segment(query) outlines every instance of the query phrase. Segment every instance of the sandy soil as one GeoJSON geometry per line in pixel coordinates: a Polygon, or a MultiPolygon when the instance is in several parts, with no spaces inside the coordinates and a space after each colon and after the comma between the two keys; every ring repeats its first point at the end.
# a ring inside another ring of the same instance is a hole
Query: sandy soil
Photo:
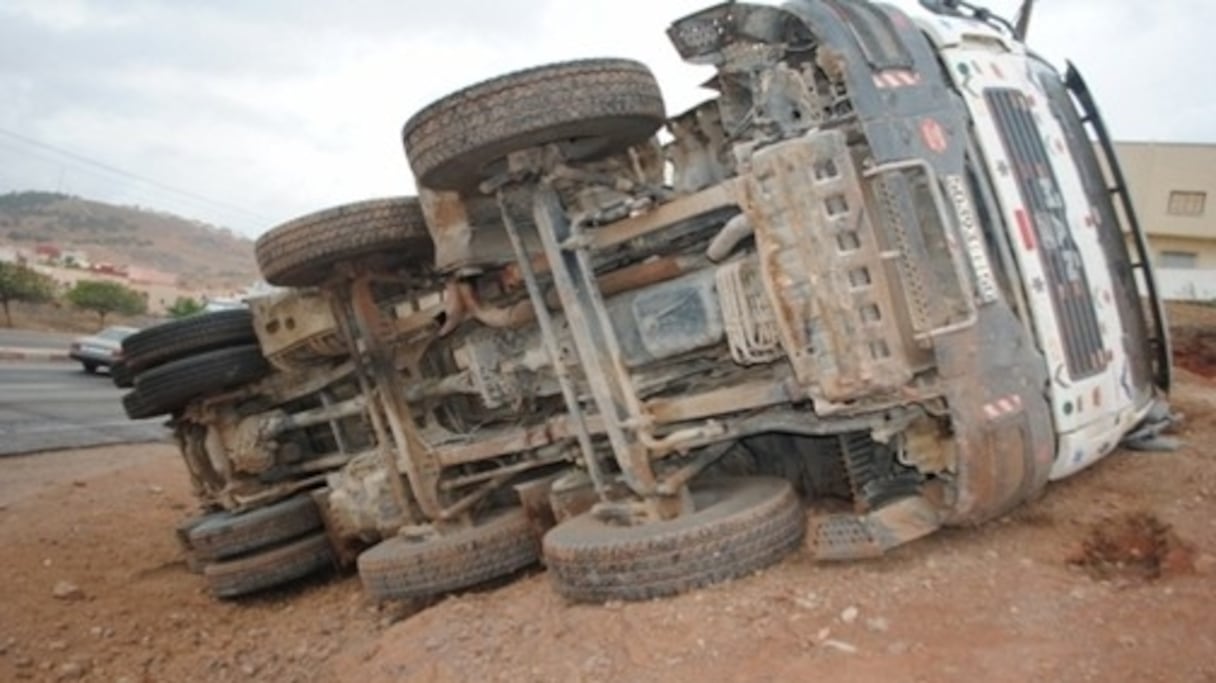
{"type": "MultiPolygon", "coordinates": [[[[172,533],[175,522],[193,512],[186,475],[172,448],[164,445],[96,449],[0,460],[0,545],[4,550],[0,588],[0,681],[351,681],[781,681],[814,680],[887,681],[1216,681],[1216,453],[1216,381],[1184,370],[1172,403],[1188,419],[1178,431],[1185,444],[1176,454],[1120,454],[1049,490],[1045,497],[984,528],[947,531],[872,563],[816,566],[802,553],[759,575],[680,597],[642,604],[567,606],[550,589],[538,569],[495,587],[448,598],[424,609],[369,605],[352,577],[327,576],[242,602],[215,602],[185,565],[172,533]],[[1125,557],[1103,554],[1112,546],[1125,557]]],[[[1197,311],[1203,325],[1216,309],[1197,311]]]]}

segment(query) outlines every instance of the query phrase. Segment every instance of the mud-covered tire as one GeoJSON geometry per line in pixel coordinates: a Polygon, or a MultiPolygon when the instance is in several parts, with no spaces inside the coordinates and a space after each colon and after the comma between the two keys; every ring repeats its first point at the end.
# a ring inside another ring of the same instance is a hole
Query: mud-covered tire
{"type": "Polygon", "coordinates": [[[186,531],[189,546],[200,559],[208,562],[230,558],[275,545],[321,528],[322,521],[316,504],[310,495],[298,495],[275,503],[239,514],[223,512],[206,516],[186,531]]]}
{"type": "Polygon", "coordinates": [[[744,576],[778,562],[801,544],[805,531],[805,513],[791,485],[784,479],[769,477],[744,477],[705,482],[692,488],[697,511],[671,520],[634,526],[615,526],[587,513],[565,521],[546,533],[543,544],[545,564],[556,591],[567,599],[578,602],[636,601],[671,595],[744,576]]]}
{"type": "Polygon", "coordinates": [[[143,417],[171,413],[178,410],[194,399],[257,380],[267,374],[270,367],[257,345],[245,345],[211,351],[170,362],[140,374],[137,378],[135,392],[139,397],[139,411],[143,417]]]}
{"type": "Polygon", "coordinates": [[[217,513],[197,515],[181,520],[175,528],[175,538],[183,554],[183,560],[189,572],[200,575],[204,573],[205,563],[202,559],[198,557],[190,543],[188,535],[191,529],[217,513]]]}
{"type": "Polygon", "coordinates": [[[237,558],[205,565],[203,575],[212,594],[220,598],[234,598],[253,593],[301,578],[328,567],[334,566],[334,555],[326,533],[317,533],[268,549],[237,558]]]}
{"type": "Polygon", "coordinates": [[[665,109],[660,89],[650,69],[638,62],[622,59],[591,59],[547,65],[503,75],[462,89],[425,107],[405,123],[402,134],[407,158],[420,185],[439,190],[470,190],[486,178],[485,168],[514,151],[547,144],[580,141],[567,149],[567,159],[595,159],[627,148],[651,137],[665,122],[665,109]]]}
{"type": "Polygon", "coordinates": [[[251,312],[247,309],[233,309],[202,314],[168,322],[138,331],[123,340],[124,363],[129,373],[138,373],[175,360],[220,348],[255,343],[257,339],[254,329],[251,312]]]}
{"type": "Polygon", "coordinates": [[[125,389],[133,387],[134,383],[134,373],[129,369],[125,360],[121,360],[110,366],[109,372],[111,380],[115,387],[125,389]]]}
{"type": "Polygon", "coordinates": [[[535,563],[538,558],[538,548],[530,523],[522,508],[507,508],[493,513],[473,526],[431,539],[417,541],[396,537],[385,540],[361,554],[357,559],[358,571],[366,593],[376,601],[426,598],[469,587],[513,573],[535,563]]]}
{"type": "Polygon", "coordinates": [[[418,200],[412,196],[370,200],[339,206],[297,218],[274,228],[260,237],[255,244],[255,255],[262,275],[270,284],[292,287],[316,286],[325,282],[331,275],[336,264],[347,261],[354,261],[377,270],[430,265],[434,257],[434,249],[418,200]]]}

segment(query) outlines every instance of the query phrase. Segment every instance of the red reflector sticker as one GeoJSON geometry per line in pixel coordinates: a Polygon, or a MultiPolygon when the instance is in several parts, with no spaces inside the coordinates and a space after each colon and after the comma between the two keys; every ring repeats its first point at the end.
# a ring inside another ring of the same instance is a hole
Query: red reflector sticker
{"type": "Polygon", "coordinates": [[[935,119],[929,118],[923,120],[920,127],[922,138],[926,146],[932,151],[939,154],[943,152],[947,149],[949,142],[945,132],[942,127],[935,119]]]}
{"type": "Polygon", "coordinates": [[[1024,210],[1019,209],[1015,213],[1024,247],[1028,250],[1036,250],[1036,241],[1034,233],[1027,214],[1024,210]]]}

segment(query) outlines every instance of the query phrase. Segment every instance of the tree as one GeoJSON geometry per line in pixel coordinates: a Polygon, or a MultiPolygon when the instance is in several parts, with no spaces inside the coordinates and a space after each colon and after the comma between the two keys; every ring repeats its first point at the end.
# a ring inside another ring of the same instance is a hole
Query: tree
{"type": "Polygon", "coordinates": [[[12,326],[10,307],[10,301],[34,303],[50,302],[54,297],[55,283],[51,278],[23,265],[11,263],[0,262],[0,301],[3,307],[7,328],[12,326]]]}
{"type": "Polygon", "coordinates": [[[203,311],[203,304],[191,297],[177,297],[173,304],[167,310],[169,316],[176,319],[183,318],[198,314],[203,311]]]}
{"type": "Polygon", "coordinates": [[[106,315],[112,312],[128,315],[137,315],[146,312],[146,301],[141,293],[118,283],[105,281],[80,280],[66,295],[67,300],[76,307],[95,312],[99,315],[100,324],[104,326],[106,315]]]}

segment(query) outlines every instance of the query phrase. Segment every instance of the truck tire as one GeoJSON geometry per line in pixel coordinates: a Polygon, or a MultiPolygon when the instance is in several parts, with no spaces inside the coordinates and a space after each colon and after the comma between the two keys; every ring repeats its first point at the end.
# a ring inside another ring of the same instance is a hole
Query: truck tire
{"type": "Polygon", "coordinates": [[[805,513],[789,482],[776,477],[741,477],[707,482],[692,487],[696,511],[675,519],[633,526],[619,526],[604,522],[589,512],[569,519],[550,530],[544,538],[543,549],[547,569],[557,593],[574,602],[637,601],[670,595],[743,576],[778,562],[801,543],[805,532],[805,513]]]}
{"type": "Polygon", "coordinates": [[[157,405],[148,401],[142,392],[137,389],[133,389],[125,394],[122,399],[124,410],[130,420],[140,420],[155,417],[165,413],[157,405]]]}
{"type": "Polygon", "coordinates": [[[295,580],[334,565],[333,551],[325,533],[316,533],[276,547],[233,559],[207,564],[203,571],[203,575],[213,596],[226,599],[243,596],[295,580]]]}
{"type": "Polygon", "coordinates": [[[129,369],[125,360],[120,360],[111,366],[109,372],[113,383],[115,387],[125,389],[132,388],[134,384],[134,373],[129,369]]]}
{"type": "Polygon", "coordinates": [[[191,516],[179,522],[175,528],[175,538],[183,554],[184,561],[188,570],[192,573],[201,575],[206,564],[198,557],[190,543],[189,536],[189,531],[209,518],[220,513],[208,513],[191,516]]]}
{"type": "Polygon", "coordinates": [[[370,200],[339,206],[297,218],[274,228],[260,237],[255,244],[255,255],[262,275],[270,284],[289,287],[315,286],[324,283],[332,274],[336,264],[346,261],[359,261],[377,269],[430,265],[433,260],[434,249],[418,200],[412,196],[370,200]]]}
{"type": "Polygon", "coordinates": [[[468,191],[487,177],[486,167],[514,151],[552,143],[571,143],[566,155],[569,160],[587,160],[605,156],[649,139],[666,121],[662,93],[650,69],[638,62],[622,59],[590,59],[546,65],[497,77],[462,89],[425,107],[405,123],[402,134],[407,158],[420,185],[437,190],[468,191]]]}
{"type": "Polygon", "coordinates": [[[270,367],[257,344],[215,350],[169,362],[140,374],[137,378],[134,394],[139,396],[139,413],[144,417],[175,412],[194,399],[257,380],[266,375],[270,367]]]}
{"type": "Polygon", "coordinates": [[[203,352],[231,346],[255,343],[256,339],[251,312],[246,309],[232,309],[198,315],[168,322],[136,332],[123,340],[124,363],[129,372],[138,373],[175,360],[203,352]]]}
{"type": "Polygon", "coordinates": [[[522,508],[515,507],[497,511],[475,525],[436,538],[419,541],[396,537],[385,540],[361,554],[357,559],[358,571],[366,593],[376,601],[425,598],[476,585],[495,578],[508,575],[535,563],[538,558],[538,549],[529,521],[522,508]]]}
{"type": "Polygon", "coordinates": [[[223,512],[208,515],[188,529],[185,533],[189,546],[200,560],[208,562],[230,558],[275,545],[321,528],[322,522],[318,508],[310,495],[298,495],[275,503],[239,514],[223,512]]]}

